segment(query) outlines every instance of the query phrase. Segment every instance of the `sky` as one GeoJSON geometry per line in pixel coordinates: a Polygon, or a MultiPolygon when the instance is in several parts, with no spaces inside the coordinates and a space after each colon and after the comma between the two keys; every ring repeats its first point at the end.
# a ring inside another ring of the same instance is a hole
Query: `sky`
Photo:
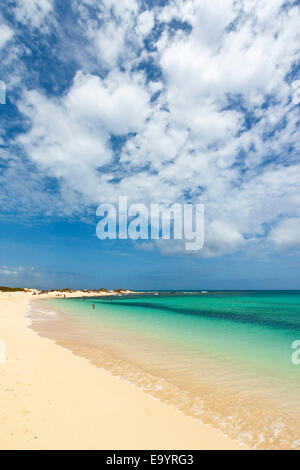
{"type": "Polygon", "coordinates": [[[0,80],[6,84],[6,104],[0,104],[0,285],[46,288],[60,288],[205,289],[300,289],[300,115],[300,1],[285,0],[123,0],[7,0],[0,8],[0,80]],[[96,235],[98,204],[116,202],[125,195],[130,203],[205,204],[205,242],[202,250],[188,253],[178,240],[99,240],[96,235]]]}

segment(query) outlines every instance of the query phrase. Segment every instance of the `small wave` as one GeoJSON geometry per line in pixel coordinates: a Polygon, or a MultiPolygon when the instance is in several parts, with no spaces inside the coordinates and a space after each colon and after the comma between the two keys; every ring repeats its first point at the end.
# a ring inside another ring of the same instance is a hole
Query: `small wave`
{"type": "Polygon", "coordinates": [[[195,417],[202,423],[209,424],[219,429],[226,435],[254,449],[299,449],[300,445],[299,434],[299,426],[296,418],[292,415],[263,397],[260,392],[242,392],[203,382],[197,384],[197,388],[192,391],[172,383],[166,378],[154,375],[139,367],[120,358],[114,357],[109,350],[99,348],[91,347],[88,342],[68,341],[69,326],[64,330],[60,329],[63,323],[56,332],[49,335],[49,330],[45,326],[46,320],[55,323],[59,318],[59,313],[54,321],[49,318],[56,313],[50,310],[39,309],[34,317],[33,328],[42,335],[54,339],[57,343],[78,355],[87,358],[93,364],[108,371],[122,380],[132,384],[161,401],[174,406],[186,415],[195,417]]]}
{"type": "Polygon", "coordinates": [[[50,316],[54,316],[57,314],[54,311],[50,310],[42,310],[41,309],[37,310],[38,313],[42,313],[43,315],[50,316]]]}

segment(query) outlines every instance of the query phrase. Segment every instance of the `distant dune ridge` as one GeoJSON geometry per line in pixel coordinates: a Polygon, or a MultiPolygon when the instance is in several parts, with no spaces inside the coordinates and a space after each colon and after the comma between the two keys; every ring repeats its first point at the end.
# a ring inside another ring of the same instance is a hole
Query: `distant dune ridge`
{"type": "Polygon", "coordinates": [[[32,295],[36,295],[44,297],[67,297],[90,296],[95,296],[118,295],[123,295],[136,293],[134,291],[126,289],[118,289],[110,290],[102,288],[98,289],[80,289],[76,290],[68,288],[64,288],[57,290],[40,290],[32,288],[11,287],[1,286],[0,288],[0,292],[7,293],[15,293],[13,292],[27,293],[32,295]]]}

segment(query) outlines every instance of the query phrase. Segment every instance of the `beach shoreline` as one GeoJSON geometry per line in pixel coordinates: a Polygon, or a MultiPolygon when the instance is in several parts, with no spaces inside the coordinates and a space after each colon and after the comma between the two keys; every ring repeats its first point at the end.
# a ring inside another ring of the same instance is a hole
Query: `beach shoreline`
{"type": "Polygon", "coordinates": [[[26,316],[29,309],[29,303],[33,296],[29,293],[0,293],[0,340],[6,346],[7,364],[0,364],[1,385],[0,392],[1,409],[0,428],[0,450],[17,449],[156,449],[241,449],[246,448],[223,435],[220,431],[182,414],[172,406],[162,403],[133,386],[92,365],[87,359],[76,356],[70,351],[57,345],[51,340],[41,337],[30,328],[30,321],[26,316]]]}

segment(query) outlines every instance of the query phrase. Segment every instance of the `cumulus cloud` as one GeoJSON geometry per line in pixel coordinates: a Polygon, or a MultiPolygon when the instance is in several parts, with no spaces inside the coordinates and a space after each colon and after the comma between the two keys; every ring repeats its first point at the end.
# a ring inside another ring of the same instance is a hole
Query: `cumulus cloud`
{"type": "Polygon", "coordinates": [[[13,31],[5,24],[1,22],[1,18],[0,21],[0,49],[2,49],[5,45],[13,36],[13,31]]]}
{"type": "Polygon", "coordinates": [[[283,220],[276,226],[272,229],[268,238],[273,243],[280,248],[284,248],[299,247],[300,245],[300,218],[292,218],[283,220]]]}
{"type": "MultiPolygon", "coordinates": [[[[82,0],[84,1],[72,4],[72,8],[80,13],[80,23],[85,30],[91,45],[91,54],[96,55],[98,61],[105,68],[109,70],[118,66],[129,69],[140,41],[137,37],[136,30],[139,8],[137,0],[128,0],[121,2],[114,0],[106,0],[99,2],[92,0],[82,0]]],[[[144,23],[140,25],[143,31],[149,26],[149,18],[145,18],[144,23]]]]}
{"type": "Polygon", "coordinates": [[[92,121],[98,124],[101,129],[105,129],[109,134],[122,135],[141,131],[150,112],[149,105],[149,95],[144,88],[143,78],[138,75],[129,76],[118,74],[109,75],[106,80],[102,80],[98,77],[94,76],[85,76],[80,72],[75,78],[74,84],[66,99],[66,107],[80,120],[92,121]]]}
{"type": "Polygon", "coordinates": [[[291,86],[293,91],[292,96],[292,102],[295,106],[296,105],[300,104],[300,80],[296,80],[292,82],[291,86]]]}
{"type": "Polygon", "coordinates": [[[16,0],[16,6],[14,11],[17,21],[23,23],[28,24],[34,27],[39,28],[47,16],[53,9],[53,0],[16,0]]]}
{"type": "Polygon", "coordinates": [[[22,145],[32,160],[44,171],[50,171],[50,175],[63,180],[73,191],[80,192],[86,199],[86,204],[99,202],[102,193],[107,183],[99,178],[99,169],[111,162],[113,155],[109,144],[110,134],[123,135],[141,130],[150,111],[148,94],[141,85],[138,78],[116,75],[110,76],[103,81],[99,77],[78,73],[68,94],[61,99],[54,101],[35,91],[26,92],[19,104],[19,109],[29,120],[32,129],[27,133],[19,137],[18,143],[22,145]]]}
{"type": "Polygon", "coordinates": [[[139,15],[137,23],[137,29],[139,34],[143,37],[144,37],[148,36],[152,29],[154,25],[154,13],[151,11],[145,11],[139,15]]]}
{"type": "MultiPolygon", "coordinates": [[[[17,136],[14,143],[25,152],[26,159],[57,180],[68,211],[78,209],[78,199],[84,205],[115,201],[118,195],[127,195],[131,202],[201,202],[205,203],[206,225],[205,247],[199,256],[218,256],[236,251],[266,239],[278,246],[284,230],[294,232],[293,228],[300,215],[298,182],[300,177],[299,154],[299,77],[297,66],[299,62],[300,10],[294,1],[270,0],[186,0],[146,9],[134,0],[97,2],[93,0],[83,0],[71,6],[77,16],[84,49],[89,60],[82,60],[70,86],[57,96],[40,91],[27,90],[17,106],[26,120],[28,130],[17,136]],[[268,226],[275,227],[268,236],[268,226]]],[[[181,244],[164,244],[160,249],[180,252],[181,244]]],[[[50,12],[49,1],[45,0],[42,9],[46,15],[50,12]]]]}
{"type": "Polygon", "coordinates": [[[112,21],[103,27],[99,30],[97,34],[96,45],[98,49],[100,59],[104,61],[107,66],[114,66],[118,59],[121,52],[123,52],[125,40],[125,32],[121,30],[117,34],[116,26],[112,21]]]}

